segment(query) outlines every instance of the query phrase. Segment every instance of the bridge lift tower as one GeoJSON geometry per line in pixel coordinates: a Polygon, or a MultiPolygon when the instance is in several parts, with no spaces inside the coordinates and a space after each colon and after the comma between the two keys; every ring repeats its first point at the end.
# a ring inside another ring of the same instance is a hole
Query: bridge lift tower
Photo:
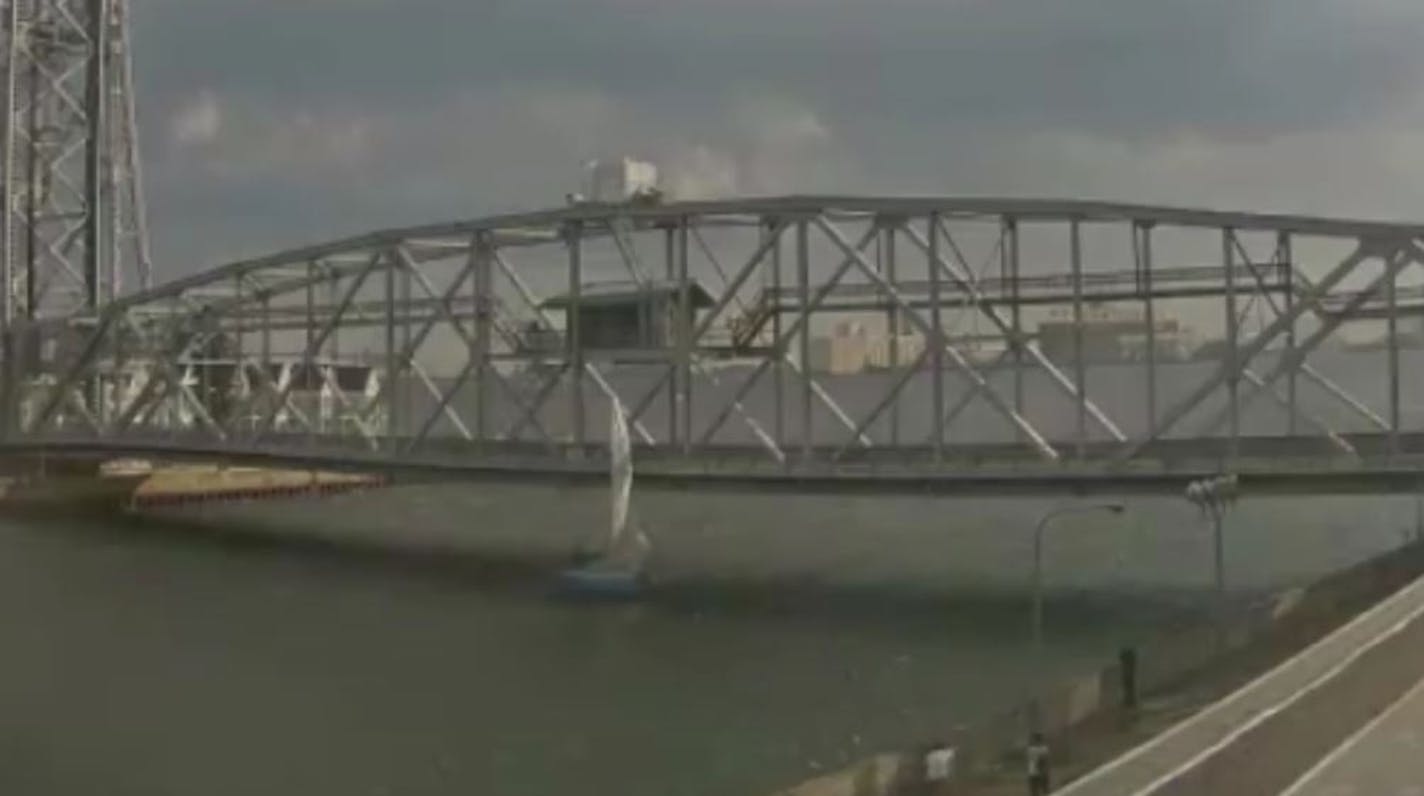
{"type": "Polygon", "coordinates": [[[92,328],[100,309],[124,291],[149,287],[151,272],[139,161],[129,29],[130,0],[0,0],[0,436],[10,431],[19,418],[29,386],[43,380],[66,350],[92,328]]]}
{"type": "Polygon", "coordinates": [[[4,186],[0,201],[0,319],[6,326],[93,314],[122,291],[149,285],[150,267],[140,175],[133,88],[128,0],[0,0],[0,177],[4,186]]]}

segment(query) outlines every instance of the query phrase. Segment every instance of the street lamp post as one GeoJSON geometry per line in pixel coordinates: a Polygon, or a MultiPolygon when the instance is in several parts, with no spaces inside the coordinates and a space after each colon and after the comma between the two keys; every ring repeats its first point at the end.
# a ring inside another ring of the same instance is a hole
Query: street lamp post
{"type": "MultiPolygon", "coordinates": [[[[1121,514],[1126,508],[1120,503],[1102,503],[1089,505],[1064,507],[1049,511],[1040,518],[1034,532],[1033,573],[1032,640],[1035,665],[1041,675],[1044,667],[1043,640],[1043,543],[1046,530],[1053,520],[1066,515],[1099,512],[1107,512],[1113,514],[1121,514]]],[[[1036,698],[1034,704],[1033,727],[1035,731],[1041,728],[1041,712],[1036,698]]]]}
{"type": "Polygon", "coordinates": [[[1236,500],[1239,488],[1236,475],[1224,475],[1192,481],[1186,489],[1186,498],[1200,509],[1212,522],[1214,570],[1216,643],[1219,651],[1225,645],[1225,632],[1227,617],[1223,526],[1226,509],[1236,500]]]}

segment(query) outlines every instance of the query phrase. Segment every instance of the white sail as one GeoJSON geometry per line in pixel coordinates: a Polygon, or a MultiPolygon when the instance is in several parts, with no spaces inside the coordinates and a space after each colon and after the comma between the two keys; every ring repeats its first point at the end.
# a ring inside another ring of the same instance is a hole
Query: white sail
{"type": "Polygon", "coordinates": [[[611,503],[611,525],[607,552],[614,552],[629,523],[629,515],[633,474],[631,446],[624,410],[620,402],[615,398],[613,402],[609,442],[610,449],[611,503]]]}

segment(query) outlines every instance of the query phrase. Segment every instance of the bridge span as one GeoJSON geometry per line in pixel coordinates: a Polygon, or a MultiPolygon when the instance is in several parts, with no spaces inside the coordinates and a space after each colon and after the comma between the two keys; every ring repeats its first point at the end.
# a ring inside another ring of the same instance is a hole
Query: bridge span
{"type": "MultiPolygon", "coordinates": [[[[960,460],[932,463],[929,451],[882,451],[848,460],[831,458],[832,450],[792,467],[777,466],[742,448],[706,451],[693,461],[644,449],[638,462],[639,489],[699,492],[971,497],[1004,496],[1180,495],[1190,482],[1226,472],[1235,473],[1245,493],[1254,496],[1307,496],[1369,494],[1417,494],[1424,491],[1424,454],[1366,457],[1346,464],[1290,453],[1290,449],[1309,451],[1313,440],[1248,440],[1249,455],[1230,461],[1190,452],[1191,443],[1155,446],[1150,457],[1123,465],[1088,461],[1048,465],[988,447],[960,460]]],[[[213,463],[378,474],[391,483],[466,481],[605,488],[609,466],[601,449],[563,447],[558,457],[530,444],[448,444],[395,458],[354,448],[344,439],[286,441],[274,438],[257,445],[234,448],[199,438],[164,437],[116,441],[57,437],[0,445],[0,454],[88,460],[140,458],[166,462],[213,463]]],[[[1424,434],[1410,440],[1424,447],[1424,434]]]]}
{"type": "Polygon", "coordinates": [[[557,479],[595,477],[610,406],[626,411],[648,482],[765,488],[990,491],[1168,490],[1201,473],[1232,471],[1260,490],[1415,490],[1424,427],[1424,329],[1418,323],[1424,286],[1424,225],[1042,199],[787,197],[679,203],[589,204],[379,232],[231,263],[116,299],[94,312],[11,323],[4,336],[0,444],[6,449],[313,463],[333,468],[557,479]]]}

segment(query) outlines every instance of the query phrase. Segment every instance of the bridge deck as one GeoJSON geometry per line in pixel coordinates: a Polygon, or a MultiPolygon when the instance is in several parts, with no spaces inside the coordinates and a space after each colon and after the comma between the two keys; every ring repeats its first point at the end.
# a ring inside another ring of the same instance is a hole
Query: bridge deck
{"type": "MultiPolygon", "coordinates": [[[[1164,440],[1148,446],[1139,458],[1124,463],[1113,457],[1118,448],[1105,444],[1087,448],[1085,459],[1046,464],[1021,447],[1005,445],[964,446],[937,462],[931,449],[898,448],[851,451],[816,447],[809,458],[777,463],[758,450],[741,447],[705,450],[691,460],[661,450],[636,452],[638,489],[758,492],[968,496],[989,495],[1179,494],[1190,480],[1229,471],[1238,474],[1244,495],[1418,493],[1424,486],[1424,433],[1401,436],[1399,453],[1389,454],[1386,435],[1364,434],[1349,437],[1361,456],[1330,455],[1322,439],[1312,437],[1243,439],[1239,457],[1227,458],[1225,439],[1164,440]]],[[[256,444],[230,445],[197,436],[169,435],[111,440],[53,436],[0,445],[0,453],[90,457],[143,457],[176,461],[223,462],[381,474],[404,480],[492,480],[606,487],[606,451],[601,445],[551,447],[530,443],[473,443],[446,439],[395,455],[366,447],[351,438],[272,435],[256,444]]]]}

